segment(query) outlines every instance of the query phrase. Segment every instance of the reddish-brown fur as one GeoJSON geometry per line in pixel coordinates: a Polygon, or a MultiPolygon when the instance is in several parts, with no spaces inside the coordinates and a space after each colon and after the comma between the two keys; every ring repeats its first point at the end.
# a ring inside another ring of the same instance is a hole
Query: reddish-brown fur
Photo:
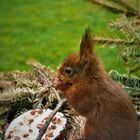
{"type": "Polygon", "coordinates": [[[119,84],[111,80],[105,71],[98,58],[92,50],[93,43],[91,37],[91,33],[87,29],[81,41],[80,48],[80,52],[75,53],[71,54],[68,58],[66,58],[58,71],[58,78],[56,87],[64,92],[66,97],[68,101],[79,114],[85,116],[87,120],[85,128],[85,140],[135,140],[136,138],[137,123],[136,114],[135,110],[129,97],[124,91],[119,84]]]}

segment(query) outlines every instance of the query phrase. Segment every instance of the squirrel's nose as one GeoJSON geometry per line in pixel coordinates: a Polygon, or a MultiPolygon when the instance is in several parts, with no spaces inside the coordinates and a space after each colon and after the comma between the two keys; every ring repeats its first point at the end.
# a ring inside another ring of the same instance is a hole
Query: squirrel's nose
{"type": "Polygon", "coordinates": [[[61,83],[61,81],[59,77],[57,76],[56,75],[53,81],[53,85],[57,90],[58,88],[61,83]]]}

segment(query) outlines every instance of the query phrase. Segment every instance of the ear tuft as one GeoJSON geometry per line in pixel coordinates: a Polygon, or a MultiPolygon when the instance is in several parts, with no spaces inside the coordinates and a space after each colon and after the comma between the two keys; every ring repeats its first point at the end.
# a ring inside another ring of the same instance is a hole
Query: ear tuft
{"type": "Polygon", "coordinates": [[[83,57],[87,57],[91,55],[93,55],[93,53],[92,49],[93,43],[92,34],[89,28],[88,27],[85,31],[85,32],[81,40],[80,47],[80,59],[83,57]]]}

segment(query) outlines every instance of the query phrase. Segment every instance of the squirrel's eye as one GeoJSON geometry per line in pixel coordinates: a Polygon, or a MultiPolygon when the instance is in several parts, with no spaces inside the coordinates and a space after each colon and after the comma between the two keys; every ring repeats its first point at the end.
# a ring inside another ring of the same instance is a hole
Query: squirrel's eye
{"type": "Polygon", "coordinates": [[[64,70],[64,71],[67,75],[71,76],[73,72],[71,68],[70,67],[66,67],[64,70]]]}

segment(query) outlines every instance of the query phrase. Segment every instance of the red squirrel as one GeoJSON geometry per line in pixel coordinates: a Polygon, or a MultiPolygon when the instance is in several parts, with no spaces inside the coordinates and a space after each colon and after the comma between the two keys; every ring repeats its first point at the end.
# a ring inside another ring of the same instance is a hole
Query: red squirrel
{"type": "Polygon", "coordinates": [[[60,90],[64,91],[65,96],[71,105],[79,114],[83,116],[87,119],[85,127],[85,133],[84,131],[85,137],[81,139],[84,140],[136,140],[137,122],[136,112],[130,99],[127,93],[123,90],[121,86],[110,78],[92,48],[94,44],[90,30],[87,28],[81,40],[80,47],[80,51],[72,54],[66,58],[65,58],[64,62],[60,67],[57,73],[56,88],[60,90]]]}

